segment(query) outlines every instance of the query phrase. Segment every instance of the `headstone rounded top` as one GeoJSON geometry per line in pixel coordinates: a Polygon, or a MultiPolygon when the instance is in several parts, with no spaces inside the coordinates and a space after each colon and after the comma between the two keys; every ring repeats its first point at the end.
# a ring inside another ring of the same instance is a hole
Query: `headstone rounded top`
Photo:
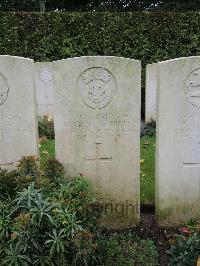
{"type": "Polygon", "coordinates": [[[87,69],[82,72],[78,79],[78,89],[79,89],[82,100],[88,107],[95,109],[101,109],[108,105],[112,100],[115,95],[116,95],[117,91],[116,81],[112,73],[106,69],[101,67],[93,67],[88,69],[87,69]]]}
{"type": "Polygon", "coordinates": [[[29,62],[34,63],[34,60],[30,58],[23,57],[10,55],[0,55],[0,59],[2,60],[2,59],[6,60],[10,60],[14,61],[12,60],[17,61],[15,60],[20,61],[29,62]]]}
{"type": "Polygon", "coordinates": [[[198,69],[193,70],[187,77],[185,81],[186,95],[187,99],[193,106],[200,107],[200,68],[196,68],[198,69]]]}
{"type": "MultiPolygon", "coordinates": [[[[166,60],[157,62],[158,63],[154,63],[152,64],[164,65],[175,64],[179,64],[180,67],[180,64],[185,64],[189,63],[189,65],[191,61],[191,63],[198,62],[199,62],[200,58],[200,56],[190,56],[188,57],[182,57],[171,59],[166,60]]],[[[151,63],[150,65],[152,65],[151,63]]]]}
{"type": "Polygon", "coordinates": [[[7,80],[3,74],[1,72],[0,74],[0,105],[3,105],[6,100],[7,100],[9,91],[9,88],[7,80]]]}

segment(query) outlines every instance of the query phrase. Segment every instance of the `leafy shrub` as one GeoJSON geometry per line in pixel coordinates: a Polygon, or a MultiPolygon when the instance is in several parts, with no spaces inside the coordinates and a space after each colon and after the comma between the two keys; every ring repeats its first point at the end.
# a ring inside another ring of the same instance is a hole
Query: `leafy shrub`
{"type": "Polygon", "coordinates": [[[101,203],[96,202],[96,201],[91,192],[91,188],[85,177],[81,176],[80,176],[73,178],[71,182],[70,182],[66,185],[61,185],[58,196],[58,199],[62,206],[66,206],[67,205],[69,210],[72,212],[76,212],[77,218],[83,222],[85,227],[89,230],[95,231],[96,227],[98,227],[98,220],[102,212],[102,205],[101,208],[95,208],[96,206],[94,205],[98,205],[101,203]]]}
{"type": "Polygon", "coordinates": [[[45,163],[44,168],[45,175],[49,178],[50,181],[55,183],[57,186],[60,182],[64,177],[64,168],[62,164],[57,160],[53,158],[49,158],[45,163]]]}
{"type": "Polygon", "coordinates": [[[196,233],[194,233],[194,234],[188,237],[187,237],[183,235],[178,236],[175,242],[167,252],[170,256],[170,261],[169,265],[172,266],[176,266],[174,265],[181,266],[195,266],[197,262],[197,260],[200,255],[200,234],[196,233]]]}
{"type": "Polygon", "coordinates": [[[98,264],[96,265],[103,266],[110,266],[114,265],[121,266],[128,265],[132,266],[136,265],[149,266],[154,266],[158,265],[158,254],[156,250],[155,246],[153,242],[149,240],[141,240],[130,232],[129,233],[123,234],[124,233],[109,235],[111,236],[105,236],[99,239],[99,249],[98,264]]]}
{"type": "Polygon", "coordinates": [[[12,198],[11,199],[15,197],[17,190],[21,190],[28,187],[34,180],[37,188],[42,188],[46,190],[50,189],[51,191],[54,187],[58,187],[60,183],[64,177],[64,169],[61,163],[59,163],[56,159],[46,158],[44,169],[40,169],[39,164],[38,158],[35,156],[24,156],[18,163],[16,170],[8,171],[10,170],[2,169],[0,168],[0,199],[12,198]]]}
{"type": "Polygon", "coordinates": [[[11,220],[10,215],[12,204],[11,206],[11,201],[7,200],[8,201],[0,201],[0,244],[4,244],[5,241],[9,238],[11,230],[11,220]]]}
{"type": "Polygon", "coordinates": [[[38,177],[39,173],[39,159],[35,156],[24,156],[18,163],[17,168],[20,175],[23,176],[30,177],[30,180],[34,180],[38,177]]]}
{"type": "MultiPolygon", "coordinates": [[[[84,177],[77,177],[69,183],[63,179],[63,166],[55,160],[50,162],[49,165],[53,164],[52,169],[48,172],[52,174],[52,181],[56,183],[58,187],[47,193],[48,189],[44,188],[40,189],[36,188],[41,177],[40,171],[32,171],[37,160],[32,161],[30,157],[24,158],[20,161],[19,174],[23,175],[37,172],[39,176],[32,180],[35,180],[29,184],[27,188],[18,187],[19,190],[16,198],[12,203],[12,207],[6,208],[7,211],[1,210],[0,215],[0,264],[11,265],[70,265],[74,264],[79,265],[92,265],[95,259],[96,245],[96,233],[90,231],[93,227],[92,221],[96,226],[98,224],[95,217],[90,210],[90,204],[93,204],[94,200],[89,190],[89,185],[84,177]],[[56,178],[53,177],[55,172],[56,178]]],[[[0,202],[3,208],[7,203],[0,202]]],[[[52,182],[46,185],[52,188],[52,182]]]]}
{"type": "Polygon", "coordinates": [[[45,116],[41,117],[38,121],[38,125],[39,137],[41,137],[45,136],[49,139],[54,139],[54,123],[53,119],[49,116],[45,116]]]}
{"type": "Polygon", "coordinates": [[[1,179],[5,182],[5,177],[15,173],[14,181],[16,188],[14,189],[10,181],[4,185],[7,192],[13,194],[13,200],[4,200],[0,201],[0,265],[20,265],[18,266],[34,265],[38,266],[45,265],[58,265],[62,266],[69,265],[120,265],[157,265],[157,253],[152,242],[140,240],[133,234],[116,234],[109,236],[103,235],[99,220],[102,210],[102,205],[96,201],[92,194],[90,185],[85,177],[81,175],[72,179],[70,182],[64,179],[64,170],[62,164],[53,159],[49,159],[46,163],[44,169],[40,169],[37,158],[32,156],[22,158],[19,163],[16,171],[0,170],[1,179]],[[25,184],[20,184],[27,178],[25,184]]]}
{"type": "Polygon", "coordinates": [[[17,181],[18,176],[18,172],[14,170],[13,171],[9,171],[5,169],[1,169],[0,167],[0,198],[12,198],[14,197],[16,193],[17,181]]]}

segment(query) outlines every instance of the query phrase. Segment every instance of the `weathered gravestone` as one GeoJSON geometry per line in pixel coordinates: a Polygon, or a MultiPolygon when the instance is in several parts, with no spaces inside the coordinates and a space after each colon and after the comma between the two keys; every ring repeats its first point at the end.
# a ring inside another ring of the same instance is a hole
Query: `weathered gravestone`
{"type": "Polygon", "coordinates": [[[37,127],[36,118],[35,99],[34,76],[34,60],[11,56],[0,56],[0,168],[12,168],[16,166],[18,160],[20,160],[22,156],[31,155],[38,155],[37,138],[37,127]]]}
{"type": "Polygon", "coordinates": [[[146,66],[146,77],[145,96],[145,123],[149,123],[153,121],[156,121],[156,92],[157,74],[157,65],[156,63],[154,64],[150,64],[146,66]]]}
{"type": "Polygon", "coordinates": [[[42,117],[42,116],[46,115],[49,116],[53,116],[53,86],[52,69],[53,67],[51,62],[36,62],[35,65],[35,73],[36,89],[37,107],[37,111],[38,115],[42,117]]]}
{"type": "Polygon", "coordinates": [[[157,134],[156,175],[156,211],[159,222],[168,224],[179,223],[192,219],[200,218],[200,57],[190,57],[171,60],[164,62],[158,64],[157,105],[158,110],[157,117],[157,134]]]}
{"type": "Polygon", "coordinates": [[[93,189],[97,196],[104,204],[104,218],[103,223],[109,228],[126,228],[139,222],[139,185],[140,129],[140,62],[135,60],[113,57],[98,57],[87,57],[75,58],[54,62],[55,92],[55,125],[56,147],[56,156],[64,165],[66,172],[66,176],[71,177],[76,176],[81,173],[89,178],[92,184],[93,189]]]}

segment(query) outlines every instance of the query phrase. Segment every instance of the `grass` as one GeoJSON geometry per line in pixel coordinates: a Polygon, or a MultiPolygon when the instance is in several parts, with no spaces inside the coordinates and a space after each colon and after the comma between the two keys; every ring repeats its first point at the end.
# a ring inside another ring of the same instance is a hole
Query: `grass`
{"type": "Polygon", "coordinates": [[[43,165],[48,157],[53,158],[55,157],[55,140],[47,140],[43,141],[40,145],[40,149],[39,147],[40,153],[40,158],[41,166],[43,165]]]}
{"type": "MultiPolygon", "coordinates": [[[[141,173],[140,177],[141,183],[141,190],[140,188],[141,194],[141,204],[154,204],[155,198],[155,136],[151,136],[153,137],[142,137],[141,140],[141,173]]],[[[53,140],[47,140],[43,142],[42,141],[40,148],[41,166],[45,161],[48,157],[48,156],[53,157],[55,156],[55,141],[53,140]]]]}
{"type": "Polygon", "coordinates": [[[140,195],[141,200],[141,204],[151,204],[153,205],[155,201],[155,136],[150,136],[152,137],[142,137],[141,140],[141,166],[140,182],[140,186],[141,197],[140,195]]]}

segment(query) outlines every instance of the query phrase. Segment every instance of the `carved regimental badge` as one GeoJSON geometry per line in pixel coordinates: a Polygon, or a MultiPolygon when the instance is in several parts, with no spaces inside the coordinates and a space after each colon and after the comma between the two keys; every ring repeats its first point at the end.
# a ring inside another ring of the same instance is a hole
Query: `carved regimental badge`
{"type": "Polygon", "coordinates": [[[197,68],[190,73],[186,79],[185,83],[186,91],[186,95],[187,99],[193,106],[200,107],[200,68],[197,68]]]}
{"type": "Polygon", "coordinates": [[[3,105],[5,101],[6,101],[8,97],[9,89],[8,83],[6,79],[3,74],[0,73],[0,105],[3,105]]]}
{"type": "Polygon", "coordinates": [[[78,87],[80,91],[81,97],[84,103],[89,107],[95,109],[99,109],[103,108],[111,102],[117,91],[115,78],[114,77],[111,72],[103,68],[99,67],[95,67],[86,70],[81,74],[78,80],[78,87]]]}
{"type": "Polygon", "coordinates": [[[52,81],[52,74],[48,68],[46,67],[44,68],[43,68],[40,74],[40,76],[41,80],[45,82],[49,82],[52,81]]]}

